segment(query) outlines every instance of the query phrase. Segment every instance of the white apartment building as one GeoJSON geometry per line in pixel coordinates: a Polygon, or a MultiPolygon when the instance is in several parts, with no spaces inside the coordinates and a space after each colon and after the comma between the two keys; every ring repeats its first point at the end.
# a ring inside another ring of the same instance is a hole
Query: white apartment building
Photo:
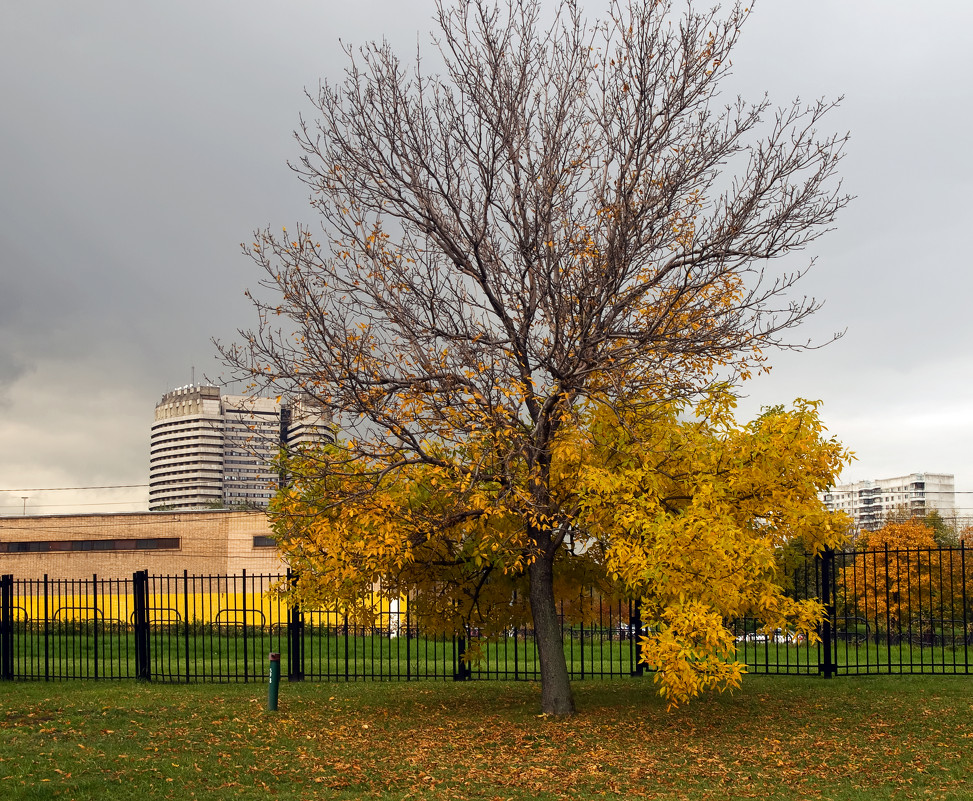
{"type": "Polygon", "coordinates": [[[952,517],[955,513],[955,490],[954,475],[935,473],[913,473],[908,475],[876,480],[867,480],[838,486],[821,495],[828,511],[843,511],[851,517],[856,530],[875,530],[881,527],[891,513],[904,510],[908,513],[923,516],[935,510],[943,517],[952,517]]]}
{"type": "Polygon", "coordinates": [[[276,490],[279,478],[273,467],[273,461],[282,448],[334,439],[326,417],[308,402],[281,403],[274,399],[221,394],[218,386],[190,385],[166,393],[157,405],[151,431],[149,510],[183,510],[218,506],[237,507],[265,507],[276,490]]]}

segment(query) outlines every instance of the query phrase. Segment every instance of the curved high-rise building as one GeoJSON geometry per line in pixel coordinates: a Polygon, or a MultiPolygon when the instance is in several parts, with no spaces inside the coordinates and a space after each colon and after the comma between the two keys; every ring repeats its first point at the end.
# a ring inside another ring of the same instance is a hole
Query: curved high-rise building
{"type": "Polygon", "coordinates": [[[224,421],[219,387],[213,386],[187,386],[166,393],[155,408],[155,419],[151,429],[149,510],[195,508],[223,504],[224,436],[224,421]]]}
{"type": "Polygon", "coordinates": [[[274,399],[220,394],[219,386],[191,385],[166,393],[156,407],[151,432],[149,510],[192,509],[221,506],[253,508],[265,507],[277,488],[278,478],[272,463],[283,446],[318,442],[332,438],[330,427],[322,414],[303,403],[281,404],[274,399]]]}

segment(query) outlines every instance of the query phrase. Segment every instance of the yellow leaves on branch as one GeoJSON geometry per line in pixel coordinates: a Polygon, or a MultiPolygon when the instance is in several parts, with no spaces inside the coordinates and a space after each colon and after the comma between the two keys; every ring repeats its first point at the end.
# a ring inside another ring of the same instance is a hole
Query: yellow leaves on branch
{"type": "Polygon", "coordinates": [[[810,637],[823,610],[815,602],[796,602],[786,597],[776,574],[778,550],[795,540],[811,551],[841,543],[846,520],[825,511],[817,493],[830,487],[850,455],[833,439],[825,439],[815,403],[798,400],[792,410],[771,409],[749,424],[738,427],[733,417],[733,397],[717,388],[692,411],[676,403],[648,414],[598,412],[591,425],[596,455],[587,462],[582,479],[582,527],[605,546],[606,569],[643,601],[643,617],[649,628],[644,644],[645,661],[656,670],[661,693],[672,703],[680,703],[707,689],[735,687],[743,669],[729,663],[733,643],[724,621],[753,616],[770,628],[790,628],[810,637]]]}
{"type": "Polygon", "coordinates": [[[735,651],[735,644],[731,633],[727,630],[718,614],[703,602],[691,600],[670,605],[662,614],[659,628],[650,635],[641,639],[643,659],[649,667],[655,670],[655,679],[661,695],[668,700],[671,708],[706,690],[714,689],[721,690],[739,688],[746,666],[731,660],[735,651]]]}

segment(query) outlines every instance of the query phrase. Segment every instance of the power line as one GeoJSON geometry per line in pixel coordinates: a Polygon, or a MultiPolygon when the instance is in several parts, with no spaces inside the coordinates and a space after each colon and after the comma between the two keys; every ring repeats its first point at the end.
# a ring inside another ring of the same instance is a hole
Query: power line
{"type": "Polygon", "coordinates": [[[96,486],[74,487],[25,488],[13,489],[0,489],[0,492],[37,492],[60,491],[91,490],[131,488],[138,488],[149,487],[149,484],[132,484],[130,485],[112,485],[96,486]]]}
{"type": "MultiPolygon", "coordinates": [[[[32,499],[31,508],[58,508],[71,507],[94,506],[111,506],[140,504],[144,504],[144,499],[121,501],[81,502],[60,503],[56,504],[39,501],[32,499]]],[[[0,509],[11,508],[21,508],[21,504],[0,504],[0,509]]]]}

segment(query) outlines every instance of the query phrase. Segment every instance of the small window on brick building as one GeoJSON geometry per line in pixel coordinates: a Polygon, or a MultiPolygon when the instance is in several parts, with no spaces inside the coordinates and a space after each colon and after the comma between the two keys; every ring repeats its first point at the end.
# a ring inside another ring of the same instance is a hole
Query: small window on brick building
{"type": "Polygon", "coordinates": [[[138,550],[159,550],[168,549],[175,550],[180,548],[180,538],[145,538],[137,539],[72,540],[54,541],[0,542],[0,553],[32,553],[58,551],[62,552],[138,550]]]}

